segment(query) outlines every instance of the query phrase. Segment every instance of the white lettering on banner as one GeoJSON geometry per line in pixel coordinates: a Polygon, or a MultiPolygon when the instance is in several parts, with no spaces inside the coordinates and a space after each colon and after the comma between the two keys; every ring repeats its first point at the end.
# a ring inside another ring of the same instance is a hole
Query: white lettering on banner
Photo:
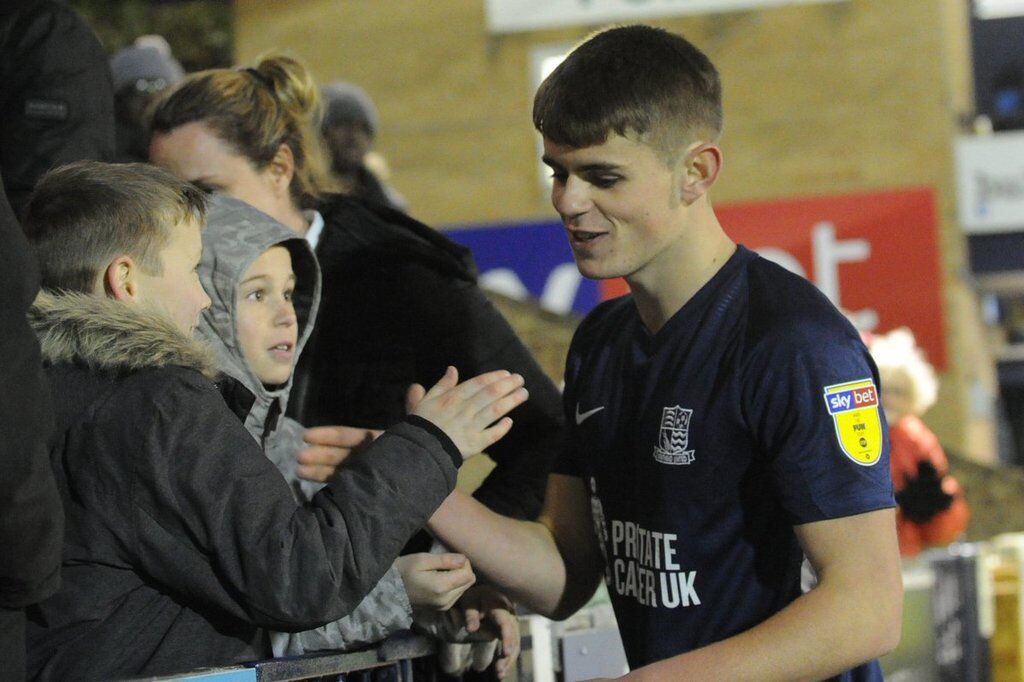
{"type": "MultiPolygon", "coordinates": [[[[879,317],[877,310],[869,308],[856,311],[844,310],[842,302],[839,275],[839,266],[844,263],[862,262],[869,259],[871,252],[871,243],[865,239],[837,240],[835,225],[831,222],[823,221],[814,225],[811,236],[814,271],[814,282],[833,304],[842,309],[852,318],[857,328],[866,331],[872,331],[878,327],[879,317]]],[[[757,249],[760,255],[801,276],[807,276],[797,259],[783,249],[773,247],[757,249]]]]}
{"type": "Polygon", "coordinates": [[[816,4],[841,2],[846,0],[486,0],[486,17],[488,30],[495,33],[504,33],[535,30],[558,27],[598,24],[621,21],[634,21],[639,19],[766,8],[776,6],[802,4],[816,4]]]}
{"type": "Polygon", "coordinates": [[[620,595],[630,597],[644,606],[674,608],[701,604],[694,583],[697,575],[697,571],[680,571],[680,564],[675,561],[677,534],[649,530],[633,522],[611,520],[611,573],[608,587],[620,595]]]}
{"type": "Polygon", "coordinates": [[[479,283],[482,288],[518,300],[524,300],[530,296],[529,292],[515,271],[509,268],[494,268],[480,275],[479,283]]]}
{"type": "Polygon", "coordinates": [[[582,278],[574,262],[557,265],[548,277],[540,299],[541,306],[550,311],[560,314],[568,314],[572,309],[582,278]]]}
{"type": "MultiPolygon", "coordinates": [[[[557,265],[548,276],[539,299],[542,308],[558,314],[567,314],[572,311],[582,278],[574,262],[557,265]]],[[[494,268],[482,274],[479,279],[480,286],[484,288],[517,300],[525,300],[531,295],[515,271],[509,268],[494,268]]]]}

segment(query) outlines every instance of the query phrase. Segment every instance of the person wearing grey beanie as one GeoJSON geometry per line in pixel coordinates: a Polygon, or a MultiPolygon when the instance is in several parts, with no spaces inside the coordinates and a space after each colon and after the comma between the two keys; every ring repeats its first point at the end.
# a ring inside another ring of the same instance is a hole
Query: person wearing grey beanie
{"type": "Polygon", "coordinates": [[[117,154],[116,159],[123,162],[147,161],[148,139],[145,115],[154,99],[161,93],[184,78],[184,70],[181,65],[173,56],[167,42],[161,35],[140,36],[135,43],[116,52],[110,60],[114,91],[117,154]]]}
{"type": "Polygon", "coordinates": [[[405,212],[408,207],[406,200],[381,177],[381,172],[370,167],[368,160],[375,158],[384,167],[383,159],[372,150],[379,127],[379,118],[375,105],[366,90],[350,82],[338,81],[322,87],[321,92],[324,104],[324,114],[321,127],[322,135],[331,156],[332,170],[342,182],[349,194],[405,212]]]}

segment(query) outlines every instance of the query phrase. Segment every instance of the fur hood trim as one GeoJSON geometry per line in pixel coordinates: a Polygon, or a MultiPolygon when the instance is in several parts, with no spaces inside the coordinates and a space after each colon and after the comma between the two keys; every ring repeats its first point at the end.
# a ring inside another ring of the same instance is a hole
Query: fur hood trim
{"type": "Polygon", "coordinates": [[[169,319],[155,312],[100,296],[69,292],[57,294],[40,292],[29,312],[29,320],[39,339],[44,360],[50,364],[65,363],[83,365],[93,370],[127,373],[155,367],[182,366],[195,369],[212,378],[215,374],[211,351],[201,343],[182,334],[169,319]]]}

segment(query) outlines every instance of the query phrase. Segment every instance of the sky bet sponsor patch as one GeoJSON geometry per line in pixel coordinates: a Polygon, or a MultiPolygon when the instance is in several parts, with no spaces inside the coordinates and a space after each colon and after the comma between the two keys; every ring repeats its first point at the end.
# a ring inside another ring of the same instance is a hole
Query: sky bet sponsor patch
{"type": "Polygon", "coordinates": [[[829,412],[833,419],[839,443],[845,454],[856,463],[865,466],[872,466],[879,460],[882,449],[882,428],[878,410],[879,404],[878,392],[871,378],[824,387],[824,398],[829,412]]]}

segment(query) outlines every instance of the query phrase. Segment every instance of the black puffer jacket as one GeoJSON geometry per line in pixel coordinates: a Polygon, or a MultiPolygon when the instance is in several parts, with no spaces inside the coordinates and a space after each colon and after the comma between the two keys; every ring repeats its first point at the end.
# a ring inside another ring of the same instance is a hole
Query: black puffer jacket
{"type": "Polygon", "coordinates": [[[19,213],[39,177],[51,168],[78,160],[114,160],[115,147],[113,87],[106,55],[92,30],[69,6],[56,0],[3,0],[0,5],[0,166],[5,178],[7,193],[15,212],[19,213]]]}
{"type": "Polygon", "coordinates": [[[323,293],[319,318],[312,338],[296,369],[289,415],[307,426],[334,424],[384,428],[402,419],[408,385],[416,382],[428,387],[439,379],[448,365],[455,365],[463,379],[494,369],[504,369],[524,375],[531,399],[510,414],[515,423],[510,433],[487,451],[497,465],[476,496],[496,512],[521,518],[535,518],[542,505],[547,476],[560,444],[562,417],[560,394],[507,322],[476,285],[476,269],[468,250],[401,212],[340,195],[330,196],[320,208],[326,223],[316,250],[323,274],[323,293]]]}
{"type": "Polygon", "coordinates": [[[68,295],[43,299],[32,309],[55,402],[56,426],[50,452],[67,517],[60,591],[29,611],[29,673],[39,679],[100,679],[172,673],[266,656],[271,653],[261,629],[306,630],[337,619],[352,611],[379,580],[401,548],[453,489],[456,476],[451,442],[430,423],[412,418],[382,436],[304,507],[298,507],[285,481],[200,370],[209,371],[203,352],[160,317],[102,297],[68,295]]]}

